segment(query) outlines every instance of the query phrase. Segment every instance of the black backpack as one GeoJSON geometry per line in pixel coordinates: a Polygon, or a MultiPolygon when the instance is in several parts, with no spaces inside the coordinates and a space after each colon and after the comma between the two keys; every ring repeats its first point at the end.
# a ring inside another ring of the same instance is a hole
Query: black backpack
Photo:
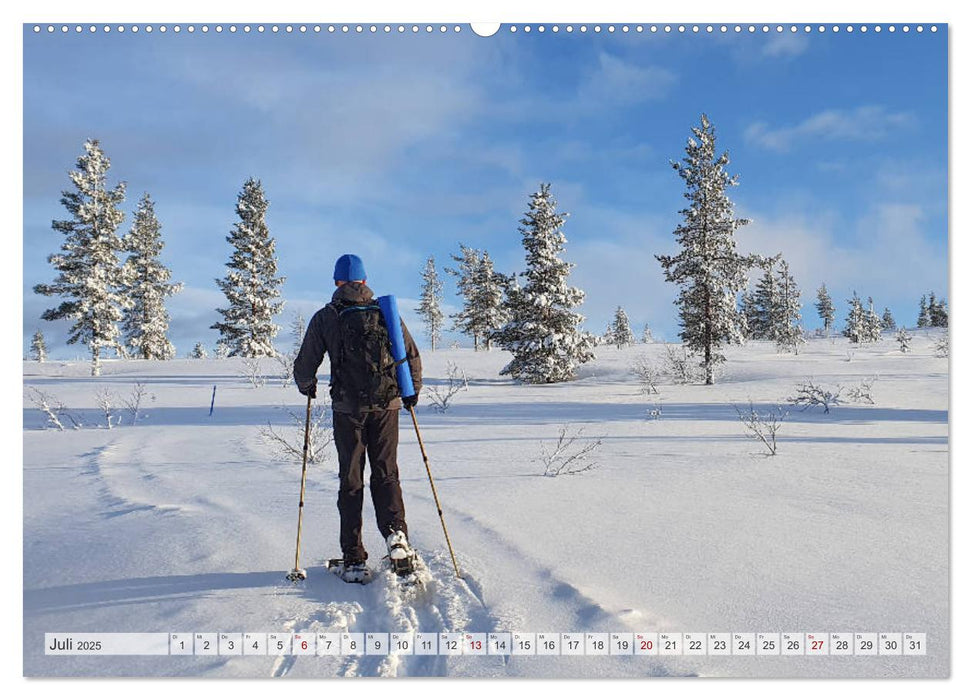
{"type": "Polygon", "coordinates": [[[333,371],[339,392],[345,400],[354,402],[361,406],[386,406],[400,394],[396,378],[396,363],[391,355],[390,340],[380,308],[377,304],[345,305],[335,307],[338,314],[341,343],[339,364],[333,371]]]}

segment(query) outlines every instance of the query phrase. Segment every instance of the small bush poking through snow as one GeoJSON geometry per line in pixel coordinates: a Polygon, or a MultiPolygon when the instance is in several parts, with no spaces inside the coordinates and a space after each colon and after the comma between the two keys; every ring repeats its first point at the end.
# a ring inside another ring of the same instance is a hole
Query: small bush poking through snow
{"type": "Polygon", "coordinates": [[[704,378],[704,374],[694,360],[686,345],[680,345],[666,344],[665,372],[675,384],[688,384],[700,381],[704,378]]]}
{"type": "MultiPolygon", "coordinates": [[[[276,431],[271,423],[261,429],[260,435],[264,442],[274,447],[278,458],[282,460],[295,459],[302,462],[306,416],[304,411],[297,412],[290,408],[283,407],[291,420],[289,434],[282,434],[276,431]]],[[[310,427],[307,437],[307,460],[309,464],[317,464],[323,462],[326,458],[325,448],[333,439],[328,401],[318,401],[311,410],[310,427]]]]}
{"type": "Polygon", "coordinates": [[[96,401],[98,406],[104,414],[106,419],[106,429],[112,429],[112,421],[116,419],[113,406],[114,398],[108,388],[102,387],[96,395],[96,401]]]}
{"type": "Polygon", "coordinates": [[[551,447],[544,442],[541,447],[541,460],[545,466],[544,475],[551,477],[574,474],[592,470],[599,465],[591,460],[592,453],[602,445],[602,439],[580,441],[582,437],[582,428],[576,430],[575,434],[569,435],[569,425],[564,425],[560,428],[557,441],[551,447]]]}
{"type": "Polygon", "coordinates": [[[641,393],[648,394],[659,394],[657,386],[661,378],[661,372],[649,359],[646,355],[642,354],[636,357],[631,366],[631,371],[639,380],[641,387],[641,393]]]}
{"type": "Polygon", "coordinates": [[[864,403],[872,405],[875,403],[872,397],[872,387],[879,377],[873,376],[864,379],[857,385],[848,389],[846,393],[849,400],[858,403],[864,403]]]}
{"type": "Polygon", "coordinates": [[[245,357],[242,362],[245,377],[250,383],[253,388],[259,388],[265,385],[266,378],[262,371],[262,365],[260,357],[245,357]]]}
{"type": "Polygon", "coordinates": [[[448,360],[446,370],[447,384],[440,386],[430,386],[427,392],[430,404],[435,410],[444,414],[451,406],[453,397],[460,392],[468,390],[468,379],[466,373],[453,362],[448,360]]]}
{"type": "Polygon", "coordinates": [[[760,412],[750,403],[747,410],[740,409],[737,405],[733,405],[739,418],[749,435],[762,443],[767,451],[767,456],[774,456],[777,452],[777,442],[776,437],[779,430],[788,413],[781,408],[760,412]]]}
{"type": "Polygon", "coordinates": [[[814,406],[820,406],[824,409],[824,413],[829,413],[831,406],[838,405],[843,388],[839,385],[835,391],[819,386],[810,378],[797,387],[796,395],[786,398],[791,405],[802,406],[803,411],[814,406]]]}
{"type": "Polygon", "coordinates": [[[934,347],[935,351],[934,353],[936,357],[943,358],[949,358],[949,335],[945,334],[937,342],[934,347]]]}
{"type": "Polygon", "coordinates": [[[52,395],[46,392],[41,391],[33,387],[28,387],[27,390],[30,401],[41,411],[46,415],[48,424],[61,432],[65,429],[63,424],[60,419],[65,417],[72,422],[74,429],[78,429],[82,426],[79,421],[67,412],[67,409],[62,402],[52,395]]]}
{"type": "Polygon", "coordinates": [[[134,386],[130,395],[122,400],[124,406],[131,418],[131,426],[136,425],[139,417],[139,412],[141,404],[147,393],[147,387],[138,381],[134,386]]]}

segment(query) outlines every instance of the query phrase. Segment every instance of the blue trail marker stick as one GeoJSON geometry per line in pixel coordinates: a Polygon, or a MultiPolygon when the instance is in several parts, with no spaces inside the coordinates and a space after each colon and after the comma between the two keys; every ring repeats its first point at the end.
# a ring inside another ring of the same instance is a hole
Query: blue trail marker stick
{"type": "Polygon", "coordinates": [[[210,418],[212,416],[214,408],[214,403],[216,392],[216,385],[214,385],[213,388],[212,396],[209,414],[210,418]]]}

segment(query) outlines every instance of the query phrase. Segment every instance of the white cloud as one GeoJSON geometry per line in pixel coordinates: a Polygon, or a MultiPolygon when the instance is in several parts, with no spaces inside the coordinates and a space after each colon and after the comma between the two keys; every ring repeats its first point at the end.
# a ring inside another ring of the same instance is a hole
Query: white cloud
{"type": "Polygon", "coordinates": [[[784,32],[773,34],[768,40],[762,50],[762,55],[772,58],[787,58],[796,56],[805,52],[809,46],[809,38],[803,34],[799,33],[784,32]]]}
{"type": "Polygon", "coordinates": [[[579,86],[577,100],[592,107],[601,107],[603,103],[614,104],[631,104],[664,97],[676,81],[676,75],[667,69],[651,65],[637,65],[602,51],[598,57],[598,65],[579,86]]]}
{"type": "Polygon", "coordinates": [[[906,112],[891,112],[882,106],[867,105],[851,109],[829,109],[813,115],[793,126],[772,127],[764,122],[752,123],[744,133],[747,141],[767,149],[783,152],[789,150],[796,142],[808,140],[847,141],[873,141],[885,138],[898,130],[914,124],[914,115],[906,112]]]}

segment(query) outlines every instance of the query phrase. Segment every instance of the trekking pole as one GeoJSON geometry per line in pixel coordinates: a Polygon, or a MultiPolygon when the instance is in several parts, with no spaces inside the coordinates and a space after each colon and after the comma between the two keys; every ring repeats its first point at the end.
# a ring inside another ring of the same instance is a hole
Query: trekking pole
{"type": "Polygon", "coordinates": [[[449,537],[445,523],[442,510],[430,469],[429,461],[425,449],[415,414],[414,407],[410,407],[409,410],[413,423],[426,470],[430,484],[435,503],[441,522],[446,541],[457,577],[462,578],[449,537]]]}
{"type": "Polygon", "coordinates": [[[304,503],[308,453],[309,445],[309,436],[311,412],[311,404],[312,398],[308,394],[307,401],[304,438],[302,464],[302,470],[300,496],[298,512],[298,524],[297,528],[295,560],[294,568],[288,573],[286,578],[291,581],[305,580],[307,577],[306,570],[299,568],[299,560],[302,525],[302,514],[304,503]]]}

